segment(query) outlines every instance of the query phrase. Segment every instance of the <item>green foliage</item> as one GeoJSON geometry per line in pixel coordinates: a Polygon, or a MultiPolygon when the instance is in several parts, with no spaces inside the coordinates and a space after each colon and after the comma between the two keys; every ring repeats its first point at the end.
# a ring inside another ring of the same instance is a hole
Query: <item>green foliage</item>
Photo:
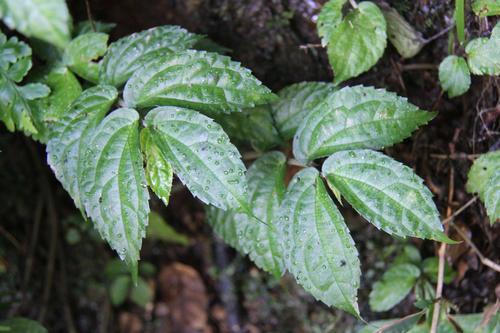
{"type": "Polygon", "coordinates": [[[146,108],[161,105],[176,106],[189,108],[194,110],[210,112],[234,112],[244,108],[267,103],[274,99],[274,96],[268,88],[251,75],[250,71],[241,67],[239,63],[231,61],[228,57],[202,51],[189,50],[181,52],[164,54],[146,63],[137,70],[127,83],[124,90],[124,102],[130,107],[146,108]]]}
{"type": "Polygon", "coordinates": [[[452,98],[463,94],[468,91],[471,82],[469,69],[465,59],[461,57],[452,55],[445,58],[441,63],[439,67],[439,78],[442,88],[447,92],[449,97],[452,98]]]}
{"type": "Polygon", "coordinates": [[[154,296],[153,292],[145,278],[150,276],[154,271],[154,266],[146,262],[141,263],[139,270],[141,277],[137,278],[137,283],[133,283],[132,279],[127,273],[126,267],[119,261],[111,261],[107,266],[105,271],[109,281],[109,295],[111,302],[114,306],[119,306],[123,304],[128,300],[141,307],[144,307],[153,300],[154,296]]]}
{"type": "Polygon", "coordinates": [[[207,221],[213,229],[218,236],[220,237],[228,244],[239,251],[243,251],[242,250],[239,244],[236,226],[237,221],[235,216],[236,214],[235,210],[224,210],[211,206],[206,206],[206,215],[207,221]]]}
{"type": "Polygon", "coordinates": [[[490,38],[482,37],[471,40],[467,45],[465,49],[467,55],[467,59],[470,71],[474,74],[479,75],[500,75],[500,58],[498,50],[500,49],[500,23],[497,23],[492,32],[490,38]]]}
{"type": "Polygon", "coordinates": [[[435,114],[423,111],[394,94],[368,87],[357,86],[352,88],[347,87],[333,94],[322,103],[313,108],[301,123],[294,138],[293,149],[295,157],[301,161],[307,161],[326,156],[345,149],[362,148],[379,149],[399,142],[410,135],[418,126],[426,123],[433,118],[435,114]]]}
{"type": "Polygon", "coordinates": [[[70,39],[72,26],[72,22],[65,0],[3,0],[0,4],[0,16],[4,22],[10,29],[14,29],[28,37],[33,37],[55,45],[60,48],[66,47],[70,39]]]}
{"type": "Polygon", "coordinates": [[[99,79],[99,64],[93,61],[101,57],[106,53],[107,47],[108,35],[104,33],[95,33],[92,32],[80,35],[71,41],[65,49],[64,58],[64,64],[81,77],[90,82],[97,83],[99,79]]]}
{"type": "Polygon", "coordinates": [[[318,19],[318,32],[323,41],[327,46],[329,60],[335,75],[335,83],[338,84],[350,78],[357,76],[371,68],[382,57],[386,44],[386,22],[384,16],[378,6],[371,2],[367,1],[362,2],[344,17],[342,17],[342,6],[346,1],[332,0],[323,8],[318,19]]]}
{"type": "Polygon", "coordinates": [[[469,172],[466,188],[469,193],[477,193],[486,206],[491,225],[500,219],[500,151],[494,151],[496,152],[485,153],[475,160],[469,172]]]}
{"type": "Polygon", "coordinates": [[[16,317],[7,319],[0,322],[0,332],[19,333],[47,333],[48,331],[40,324],[36,321],[20,317],[16,317]]]}
{"type": "Polygon", "coordinates": [[[176,244],[185,245],[189,245],[189,238],[184,235],[179,233],[168,224],[159,214],[154,212],[150,212],[148,225],[147,230],[147,239],[153,239],[176,244]]]}
{"type": "Polygon", "coordinates": [[[481,17],[490,16],[495,16],[500,15],[500,1],[496,0],[474,0],[472,4],[472,8],[475,14],[481,17]]]}

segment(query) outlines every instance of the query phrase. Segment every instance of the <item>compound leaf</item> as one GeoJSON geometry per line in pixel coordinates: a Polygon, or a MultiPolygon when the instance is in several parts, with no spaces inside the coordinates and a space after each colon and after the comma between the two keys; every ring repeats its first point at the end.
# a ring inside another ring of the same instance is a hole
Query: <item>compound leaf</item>
{"type": "Polygon", "coordinates": [[[421,273],[419,268],[417,266],[410,264],[401,264],[393,266],[383,274],[382,279],[374,284],[369,297],[369,302],[370,306],[373,311],[387,311],[393,307],[405,298],[414,286],[421,273]]]}
{"type": "Polygon", "coordinates": [[[140,149],[138,128],[139,114],[133,109],[120,108],[106,116],[85,140],[84,144],[86,148],[80,160],[83,160],[82,166],[78,171],[78,180],[81,181],[82,199],[87,215],[91,218],[100,234],[127,264],[131,272],[134,283],[137,279],[137,264],[142,241],[145,235],[149,212],[149,198],[140,149]]]}
{"type": "Polygon", "coordinates": [[[176,107],[159,107],[150,111],[145,118],[144,123],[150,134],[152,140],[158,148],[164,159],[172,165],[174,172],[195,196],[199,197],[201,201],[223,209],[237,208],[242,207],[247,210],[246,195],[245,167],[240,159],[240,155],[236,147],[231,144],[227,136],[220,126],[211,119],[195,111],[176,107]]]}
{"type": "Polygon", "coordinates": [[[212,227],[216,234],[222,238],[224,242],[228,244],[237,250],[242,251],[241,246],[240,248],[236,227],[237,222],[236,217],[237,212],[233,209],[225,210],[212,206],[206,206],[206,212],[207,220],[208,224],[212,227]]]}
{"type": "Polygon", "coordinates": [[[439,67],[439,78],[441,85],[444,90],[448,92],[448,96],[451,98],[462,95],[469,89],[471,81],[469,69],[465,59],[458,56],[450,55],[445,58],[441,63],[439,67]]]}
{"type": "Polygon", "coordinates": [[[312,168],[307,168],[302,170],[294,176],[289,185],[281,207],[279,219],[279,226],[282,231],[285,254],[288,269],[301,285],[316,298],[328,305],[337,307],[359,317],[359,311],[357,303],[357,291],[360,281],[360,264],[357,251],[343,218],[330,197],[316,169],[312,168]]]}
{"type": "Polygon", "coordinates": [[[269,102],[275,97],[268,88],[262,85],[260,81],[253,77],[249,70],[241,67],[239,63],[231,61],[229,57],[203,51],[188,50],[176,53],[169,53],[145,63],[134,74],[126,84],[124,92],[124,99],[126,104],[131,107],[145,108],[160,105],[186,107],[194,110],[210,112],[223,112],[227,113],[269,102]]]}
{"type": "Polygon", "coordinates": [[[362,148],[380,149],[397,143],[411,135],[413,131],[433,118],[436,114],[421,110],[403,98],[388,92],[367,87],[358,86],[353,88],[347,87],[332,94],[330,98],[316,106],[301,123],[293,140],[293,150],[295,158],[301,161],[306,161],[327,156],[334,152],[347,149],[362,148]]]}
{"type": "Polygon", "coordinates": [[[323,163],[322,172],[330,184],[337,189],[356,211],[372,224],[388,233],[403,237],[408,236],[433,239],[438,241],[451,242],[442,231],[443,229],[437,209],[433,201],[431,192],[423,185],[423,181],[408,167],[379,152],[368,150],[351,150],[334,153],[323,163]]]}
{"type": "Polygon", "coordinates": [[[190,33],[186,30],[177,26],[160,26],[126,36],[111,44],[108,51],[103,60],[99,76],[101,82],[117,86],[122,86],[132,75],[135,71],[141,67],[141,63],[146,59],[152,59],[162,57],[167,52],[177,52],[193,47],[203,36],[190,33]]]}
{"type": "Polygon", "coordinates": [[[238,242],[244,252],[261,268],[277,277],[281,276],[285,269],[279,233],[275,224],[280,205],[285,192],[285,185],[284,181],[286,165],[286,158],[284,154],[280,152],[274,151],[263,155],[252,164],[248,171],[247,178],[249,190],[248,200],[252,211],[252,216],[241,213],[236,215],[236,228],[238,235],[238,242]]]}
{"type": "Polygon", "coordinates": [[[323,43],[327,43],[327,51],[330,63],[333,69],[335,76],[334,82],[337,84],[356,76],[370,69],[382,56],[387,43],[386,28],[386,22],[384,16],[378,6],[371,2],[367,1],[359,3],[358,7],[349,12],[339,23],[339,21],[342,16],[342,8],[344,1],[334,0],[332,3],[324,7],[322,11],[327,11],[318,17],[318,30],[323,39],[323,43]],[[330,20],[332,20],[328,23],[324,23],[330,20]]]}
{"type": "Polygon", "coordinates": [[[94,130],[107,113],[118,96],[117,90],[111,86],[97,86],[85,90],[71,105],[64,113],[60,114],[52,126],[49,140],[47,146],[47,160],[53,171],[56,177],[74,200],[76,207],[83,211],[84,207],[81,198],[83,194],[82,187],[83,178],[79,177],[84,160],[86,150],[88,149],[89,139],[93,134],[94,130]]]}
{"type": "Polygon", "coordinates": [[[491,224],[495,223],[500,217],[500,151],[496,151],[483,154],[479,158],[475,160],[469,172],[466,188],[469,193],[478,193],[480,198],[485,204],[490,221],[491,224]]]}
{"type": "Polygon", "coordinates": [[[278,93],[279,99],[272,104],[272,110],[277,129],[282,137],[286,140],[291,139],[304,119],[311,110],[326,99],[335,89],[333,83],[317,82],[300,82],[302,83],[293,84],[283,89],[278,93]]]}
{"type": "Polygon", "coordinates": [[[168,205],[173,179],[173,170],[171,165],[165,158],[151,138],[148,128],[141,129],[141,150],[145,156],[146,166],[146,177],[148,184],[156,195],[162,200],[165,205],[168,205]]]}
{"type": "Polygon", "coordinates": [[[490,16],[495,16],[500,15],[500,1],[496,0],[474,0],[472,4],[472,8],[475,14],[481,17],[490,16]]]}
{"type": "Polygon", "coordinates": [[[489,39],[482,37],[471,40],[467,45],[465,49],[467,55],[467,59],[470,70],[473,74],[480,75],[500,75],[500,58],[498,50],[500,49],[500,23],[497,23],[493,30],[489,39]]]}
{"type": "Polygon", "coordinates": [[[3,0],[0,4],[0,15],[5,24],[11,29],[15,29],[28,37],[33,37],[53,44],[60,48],[64,48],[70,39],[72,22],[65,0],[3,0]]]}
{"type": "Polygon", "coordinates": [[[97,83],[99,79],[99,64],[94,61],[105,54],[107,49],[108,35],[104,33],[97,33],[91,32],[79,36],[72,40],[66,48],[64,56],[64,63],[73,71],[81,77],[90,82],[97,83]]]}

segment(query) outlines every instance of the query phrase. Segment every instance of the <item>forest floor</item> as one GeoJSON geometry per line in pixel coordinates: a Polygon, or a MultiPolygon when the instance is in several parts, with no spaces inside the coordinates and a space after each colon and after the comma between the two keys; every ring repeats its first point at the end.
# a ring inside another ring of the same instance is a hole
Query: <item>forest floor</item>
{"type": "MultiPolygon", "coordinates": [[[[163,216],[176,230],[189,238],[189,245],[174,245],[146,238],[140,260],[154,265],[156,271],[146,278],[155,299],[142,308],[129,301],[118,307],[111,305],[106,268],[115,256],[80,217],[70,198],[56,180],[46,163],[45,148],[0,126],[0,314],[26,316],[40,320],[53,332],[238,332],[237,326],[245,332],[353,332],[359,323],[354,318],[316,302],[288,276],[278,280],[257,269],[253,264],[217,239],[206,222],[203,206],[176,181],[169,207],[164,207],[158,199],[152,199],[152,208],[163,216]]],[[[94,0],[89,3],[95,20],[117,23],[111,39],[157,25],[178,24],[194,32],[205,34],[218,43],[232,50],[230,56],[252,70],[256,76],[275,91],[289,84],[302,81],[331,81],[332,75],[324,49],[316,47],[318,43],[314,20],[324,1],[303,0],[197,0],[175,1],[94,0]]],[[[500,147],[500,78],[473,77],[471,89],[459,98],[449,99],[440,89],[437,72],[438,63],[448,54],[448,38],[444,35],[428,43],[414,58],[403,60],[390,45],[382,60],[370,71],[346,83],[382,87],[406,97],[420,108],[440,112],[435,119],[404,142],[386,150],[387,154],[412,167],[424,180],[431,190],[443,218],[467,204],[473,197],[464,191],[467,174],[474,156],[500,147]]],[[[365,222],[346,206],[343,210],[360,255],[363,275],[359,296],[361,312],[366,320],[400,317],[415,312],[411,295],[389,312],[372,313],[368,305],[368,295],[374,280],[379,278],[404,241],[394,239],[365,222]]],[[[464,242],[449,247],[446,258],[458,274],[455,280],[444,287],[444,296],[459,313],[477,313],[500,297],[500,276],[482,264],[474,249],[464,242]]],[[[419,31],[428,39],[452,25],[453,2],[433,0],[403,1],[390,2],[419,31]]],[[[484,207],[477,201],[457,216],[454,222],[484,256],[498,262],[500,250],[500,223],[490,227],[484,207]]],[[[488,35],[493,23],[486,24],[470,14],[466,19],[468,31],[477,35],[488,35]]],[[[418,247],[424,257],[437,255],[437,243],[413,239],[405,241],[418,247]]],[[[79,20],[88,19],[84,1],[71,0],[72,15],[79,20]]],[[[459,238],[450,227],[451,238],[459,238]]]]}

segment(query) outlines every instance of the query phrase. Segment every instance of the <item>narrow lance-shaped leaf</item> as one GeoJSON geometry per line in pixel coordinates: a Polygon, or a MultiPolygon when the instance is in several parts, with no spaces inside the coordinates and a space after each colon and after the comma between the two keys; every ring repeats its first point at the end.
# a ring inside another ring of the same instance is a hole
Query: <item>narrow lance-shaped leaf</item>
{"type": "Polygon", "coordinates": [[[126,84],[124,92],[124,99],[126,104],[131,107],[145,108],[160,105],[186,107],[194,110],[212,112],[223,112],[227,113],[269,102],[275,98],[271,91],[252,75],[248,69],[241,67],[239,63],[231,61],[229,57],[202,51],[189,50],[182,52],[165,54],[144,64],[134,74],[126,84]]]}
{"type": "Polygon", "coordinates": [[[386,22],[384,16],[376,4],[366,1],[359,3],[357,8],[352,10],[339,22],[339,16],[342,17],[342,1],[333,0],[333,4],[324,7],[322,11],[327,11],[332,13],[320,14],[318,30],[320,34],[327,43],[327,51],[329,60],[335,75],[335,83],[338,84],[350,78],[357,76],[371,68],[382,57],[386,44],[386,22]],[[322,16],[334,19],[332,23],[326,24],[324,19],[320,19],[322,16]]]}
{"type": "Polygon", "coordinates": [[[360,282],[360,264],[357,251],[342,216],[329,196],[317,170],[313,168],[306,168],[295,175],[290,183],[281,207],[279,219],[279,228],[283,235],[282,243],[284,244],[287,267],[301,285],[316,298],[328,305],[337,307],[359,317],[359,312],[357,302],[357,292],[360,282]]]}
{"type": "Polygon", "coordinates": [[[347,87],[333,94],[324,102],[316,106],[302,122],[294,138],[293,147],[294,156],[299,160],[306,161],[327,156],[337,151],[358,148],[369,148],[378,149],[395,144],[410,136],[413,131],[433,118],[436,113],[426,112],[407,102],[407,100],[392,93],[367,87],[358,86],[353,88],[347,87]]]}
{"type": "Polygon", "coordinates": [[[356,211],[372,224],[388,233],[404,237],[408,236],[432,239],[445,242],[452,242],[442,231],[443,229],[438,211],[432,199],[432,194],[423,184],[423,180],[419,177],[408,167],[379,152],[368,150],[349,150],[335,153],[328,158],[323,165],[322,172],[330,184],[337,189],[356,211]]]}
{"type": "Polygon", "coordinates": [[[225,210],[220,209],[213,206],[206,206],[205,210],[208,224],[214,229],[215,233],[223,239],[225,243],[242,252],[242,250],[239,244],[239,240],[237,235],[236,224],[239,222],[236,219],[237,212],[233,209],[225,210]]]}
{"type": "Polygon", "coordinates": [[[151,138],[149,129],[145,128],[141,130],[140,140],[141,142],[141,150],[145,156],[146,164],[146,177],[148,184],[156,195],[162,200],[165,205],[168,205],[173,179],[173,170],[171,165],[165,158],[151,138]]]}
{"type": "Polygon", "coordinates": [[[150,134],[152,140],[158,148],[164,159],[172,165],[174,172],[193,194],[198,197],[204,202],[223,209],[237,208],[242,207],[247,211],[246,194],[245,167],[241,160],[238,150],[230,143],[229,139],[220,126],[211,119],[195,111],[176,107],[159,107],[150,111],[145,118],[144,123],[150,134]]]}
{"type": "Polygon", "coordinates": [[[279,100],[272,104],[272,109],[277,128],[280,134],[287,140],[292,138],[300,125],[311,110],[320,103],[324,101],[335,89],[333,83],[317,82],[303,82],[288,86],[279,92],[279,100]]]}
{"type": "Polygon", "coordinates": [[[142,242],[145,235],[149,212],[149,198],[140,149],[138,127],[139,115],[135,110],[122,108],[114,111],[104,118],[85,141],[86,149],[83,156],[83,166],[79,171],[78,178],[82,185],[82,199],[87,215],[91,218],[100,234],[127,264],[132,273],[132,277],[136,282],[137,276],[137,263],[142,242]]]}
{"type": "Polygon", "coordinates": [[[441,63],[439,67],[439,78],[441,85],[444,90],[448,92],[448,96],[451,98],[462,95],[469,89],[470,85],[470,74],[468,66],[464,58],[452,55],[445,58],[441,63]]]}
{"type": "Polygon", "coordinates": [[[370,306],[373,311],[387,311],[403,300],[411,291],[421,273],[419,268],[411,263],[394,265],[385,272],[381,280],[375,283],[369,297],[370,297],[369,302],[370,306]]]}
{"type": "Polygon", "coordinates": [[[282,275],[285,269],[283,258],[282,243],[279,237],[279,232],[276,225],[279,208],[285,192],[285,186],[284,182],[286,162],[286,158],[283,153],[275,151],[264,154],[252,164],[248,171],[247,177],[249,189],[248,201],[252,211],[253,216],[245,215],[242,213],[236,215],[236,228],[238,235],[238,243],[246,254],[255,262],[257,266],[278,277],[282,275]]]}
{"type": "Polygon", "coordinates": [[[28,37],[34,37],[50,43],[62,48],[69,42],[72,21],[65,0],[3,0],[0,4],[0,15],[5,24],[11,29],[15,29],[28,37]]]}
{"type": "Polygon", "coordinates": [[[81,35],[72,40],[66,48],[64,56],[64,63],[73,71],[81,77],[90,82],[97,83],[99,79],[99,64],[95,61],[106,53],[107,47],[108,35],[104,33],[91,32],[86,34],[81,35]]]}
{"type": "Polygon", "coordinates": [[[190,33],[186,30],[177,26],[160,26],[126,36],[111,44],[108,51],[103,60],[100,72],[100,81],[117,86],[122,86],[141,65],[145,58],[153,59],[167,52],[176,52],[191,48],[204,37],[202,36],[190,33]]]}
{"type": "Polygon", "coordinates": [[[76,206],[83,211],[84,209],[81,198],[83,193],[82,184],[83,179],[79,176],[86,156],[85,153],[88,148],[88,141],[97,126],[109,110],[116,99],[118,94],[117,90],[111,86],[97,86],[85,90],[71,105],[64,113],[60,115],[53,124],[47,146],[47,160],[53,171],[56,177],[73,199],[76,206]]]}

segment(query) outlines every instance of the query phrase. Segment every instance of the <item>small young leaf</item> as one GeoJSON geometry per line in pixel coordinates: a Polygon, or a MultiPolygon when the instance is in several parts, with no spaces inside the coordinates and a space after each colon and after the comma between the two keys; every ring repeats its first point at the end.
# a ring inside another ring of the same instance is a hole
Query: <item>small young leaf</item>
{"type": "Polygon", "coordinates": [[[55,45],[60,48],[64,48],[69,41],[72,22],[65,0],[3,0],[0,4],[0,16],[6,25],[11,29],[15,29],[28,37],[34,37],[55,45]]]}
{"type": "Polygon", "coordinates": [[[237,250],[242,252],[241,246],[239,244],[236,227],[236,223],[238,223],[235,216],[237,214],[235,210],[223,210],[219,208],[212,206],[206,206],[205,208],[207,220],[208,224],[212,227],[216,234],[222,238],[224,242],[228,244],[237,250]]]}
{"type": "Polygon", "coordinates": [[[100,234],[127,264],[131,271],[134,282],[137,278],[137,262],[139,258],[139,252],[148,221],[149,209],[148,202],[149,198],[139,144],[138,122],[140,117],[135,110],[122,108],[114,111],[107,116],[102,121],[83,142],[84,147],[82,167],[78,169],[78,180],[81,184],[81,198],[88,216],[91,218],[100,234]]]}
{"type": "Polygon", "coordinates": [[[424,38],[423,38],[421,33],[415,30],[415,28],[408,23],[403,16],[399,14],[397,10],[387,5],[384,4],[380,7],[384,15],[387,25],[387,33],[389,41],[391,42],[398,52],[403,58],[410,58],[414,56],[422,49],[425,44],[424,38]]]}
{"type": "Polygon", "coordinates": [[[147,230],[147,238],[160,240],[165,242],[174,243],[182,245],[189,245],[189,239],[184,235],[179,233],[168,224],[166,222],[160,215],[155,212],[150,212],[148,225],[147,230]]]}
{"type": "Polygon", "coordinates": [[[148,303],[152,301],[154,296],[153,292],[150,287],[144,279],[140,278],[139,278],[136,285],[132,287],[130,295],[130,299],[136,304],[141,307],[145,307],[148,303]]]}
{"type": "Polygon", "coordinates": [[[251,207],[253,216],[244,215],[242,212],[236,216],[236,228],[238,235],[238,242],[242,249],[255,263],[259,267],[272,274],[276,277],[280,276],[284,273],[285,267],[283,260],[283,255],[278,231],[275,224],[277,220],[278,211],[285,192],[285,183],[284,183],[286,163],[286,158],[284,154],[280,152],[274,151],[265,154],[255,161],[249,169],[247,173],[249,206],[251,207]]]}
{"type": "Polygon", "coordinates": [[[437,208],[432,200],[432,194],[423,184],[423,180],[419,177],[408,167],[379,152],[368,150],[350,150],[334,153],[323,163],[322,172],[329,182],[335,186],[356,211],[372,224],[388,233],[403,237],[408,236],[433,239],[438,241],[451,242],[444,233],[437,208]]]}
{"type": "Polygon", "coordinates": [[[50,89],[47,85],[39,83],[29,83],[25,85],[20,87],[19,89],[22,95],[26,100],[30,101],[46,97],[50,94],[50,89]]]}
{"type": "Polygon", "coordinates": [[[282,135],[285,140],[291,139],[304,119],[311,110],[326,99],[325,98],[335,91],[335,87],[332,83],[318,82],[300,82],[302,83],[293,84],[283,89],[278,94],[280,99],[272,104],[272,110],[278,131],[282,135]]]}
{"type": "Polygon", "coordinates": [[[448,92],[448,96],[451,98],[464,94],[469,88],[471,83],[470,74],[468,66],[464,58],[458,56],[450,55],[445,58],[441,63],[439,67],[439,78],[441,85],[444,90],[448,92]]]}
{"type": "Polygon", "coordinates": [[[338,84],[348,79],[356,76],[370,69],[382,56],[386,45],[386,22],[383,14],[376,4],[366,1],[359,3],[358,7],[349,12],[339,23],[339,21],[342,16],[341,8],[345,1],[333,0],[333,3],[324,7],[318,19],[318,29],[319,33],[323,38],[323,43],[326,41],[329,60],[335,75],[335,83],[338,84]],[[332,20],[328,23],[324,23],[328,20],[332,20]]]}
{"type": "MultiPolygon", "coordinates": [[[[437,283],[438,270],[439,262],[439,258],[435,257],[431,257],[423,260],[422,267],[423,271],[428,277],[432,282],[437,283]]],[[[444,283],[451,283],[455,277],[455,273],[451,266],[445,261],[444,279],[444,283]]]]}
{"type": "Polygon", "coordinates": [[[132,285],[130,276],[126,275],[121,275],[116,278],[112,283],[109,290],[110,294],[111,303],[115,306],[120,306],[126,300],[132,285]]]}
{"type": "Polygon", "coordinates": [[[496,0],[474,0],[472,4],[472,8],[475,14],[481,17],[490,16],[496,16],[500,15],[500,1],[496,0]]]}
{"type": "Polygon", "coordinates": [[[249,70],[241,67],[239,63],[231,61],[228,57],[202,51],[189,50],[182,52],[165,54],[143,64],[141,68],[137,70],[127,83],[124,92],[125,104],[131,107],[145,108],[160,105],[186,107],[194,110],[212,112],[223,112],[227,113],[269,102],[274,99],[275,95],[251,74],[249,70]]]}
{"type": "Polygon", "coordinates": [[[489,320],[490,321],[485,321],[485,318],[487,318],[487,313],[478,313],[474,314],[455,315],[451,316],[452,320],[461,328],[464,333],[485,333],[500,332],[500,314],[498,313],[493,314],[489,320]]]}
{"type": "Polygon", "coordinates": [[[149,129],[145,128],[141,130],[140,140],[141,142],[141,150],[145,156],[146,164],[146,177],[148,184],[156,195],[161,199],[166,206],[168,205],[173,179],[173,170],[169,162],[164,158],[159,149],[152,140],[149,129]]]}
{"type": "Polygon", "coordinates": [[[412,245],[405,245],[400,254],[394,259],[393,264],[393,265],[404,264],[408,263],[416,265],[420,265],[421,261],[421,256],[417,248],[412,245]]]}
{"type": "Polygon", "coordinates": [[[98,32],[105,33],[109,33],[112,29],[116,27],[116,23],[112,23],[96,21],[91,22],[90,20],[84,20],[86,21],[81,21],[76,24],[74,31],[74,35],[77,36],[89,33],[98,32]],[[94,30],[95,27],[95,32],[94,30]]]}
{"type": "Polygon", "coordinates": [[[19,333],[47,333],[48,331],[39,323],[33,320],[28,319],[20,317],[11,318],[4,320],[0,321],[0,332],[19,333]],[[5,326],[6,330],[2,330],[5,326]]]}
{"type": "Polygon", "coordinates": [[[381,280],[376,282],[373,286],[373,289],[370,294],[369,304],[372,310],[380,312],[389,310],[406,297],[413,287],[421,273],[419,268],[411,264],[399,264],[391,267],[385,272],[381,280]]]}
{"type": "Polygon", "coordinates": [[[164,159],[172,165],[174,171],[182,182],[188,187],[190,191],[202,201],[225,210],[226,209],[243,207],[248,210],[246,200],[246,182],[244,178],[245,167],[240,159],[240,155],[237,149],[230,143],[229,139],[220,126],[211,119],[195,111],[176,107],[159,107],[150,111],[145,118],[144,123],[148,129],[152,140],[158,148],[164,159]]]}
{"type": "Polygon", "coordinates": [[[190,33],[186,30],[177,26],[160,26],[126,36],[111,44],[108,51],[103,60],[100,72],[100,81],[104,83],[110,84],[118,87],[123,85],[141,65],[145,58],[153,59],[158,57],[166,52],[176,52],[191,48],[195,44],[204,37],[202,36],[190,33]]]}
{"type": "Polygon", "coordinates": [[[467,59],[470,70],[473,74],[480,75],[500,75],[500,58],[498,50],[500,49],[500,23],[497,23],[493,30],[489,39],[482,37],[471,40],[467,45],[465,49],[467,55],[467,59]]]}
{"type": "Polygon", "coordinates": [[[318,158],[327,156],[334,152],[347,149],[362,148],[380,149],[397,143],[410,136],[413,131],[433,118],[435,113],[423,111],[409,103],[405,99],[384,91],[359,86],[353,88],[347,87],[335,93],[324,102],[315,107],[301,123],[293,140],[293,150],[295,158],[301,161],[308,161],[318,158]]]}
{"type": "Polygon", "coordinates": [[[99,79],[99,64],[93,61],[104,55],[107,49],[108,35],[104,33],[96,33],[92,32],[81,35],[72,40],[65,49],[64,60],[65,65],[81,77],[90,82],[97,83],[99,79]]]}
{"type": "Polygon", "coordinates": [[[287,267],[301,285],[316,298],[328,305],[337,307],[359,317],[357,301],[357,292],[360,282],[360,264],[357,251],[342,216],[329,196],[317,170],[313,168],[306,168],[295,175],[289,185],[280,210],[279,223],[278,228],[282,231],[287,267]]]}
{"type": "Polygon", "coordinates": [[[80,172],[86,156],[85,153],[88,148],[88,139],[92,134],[97,125],[103,118],[117,98],[118,92],[113,86],[97,86],[85,90],[71,105],[64,113],[60,115],[53,124],[47,146],[47,160],[53,171],[56,177],[74,200],[76,207],[83,211],[84,209],[81,198],[82,196],[82,182],[85,181],[78,176],[80,172]]]}
{"type": "Polygon", "coordinates": [[[272,148],[283,144],[283,141],[275,126],[269,105],[263,105],[248,109],[243,109],[242,112],[234,112],[230,114],[225,114],[215,113],[211,114],[214,120],[221,125],[230,138],[236,142],[245,143],[250,143],[253,148],[258,151],[267,151],[272,148]]]}
{"type": "Polygon", "coordinates": [[[500,217],[500,151],[496,151],[483,154],[479,158],[475,160],[469,172],[466,188],[469,193],[478,193],[480,198],[485,204],[490,221],[491,224],[495,223],[500,217]]]}

